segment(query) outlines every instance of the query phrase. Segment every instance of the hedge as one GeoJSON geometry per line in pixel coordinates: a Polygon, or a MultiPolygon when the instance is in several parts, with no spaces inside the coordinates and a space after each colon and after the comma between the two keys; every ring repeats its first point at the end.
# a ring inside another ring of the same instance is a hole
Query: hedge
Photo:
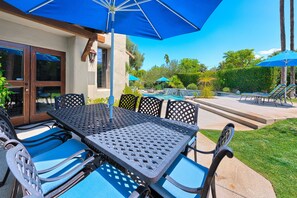
{"type": "Polygon", "coordinates": [[[199,72],[200,73],[196,73],[182,74],[177,74],[178,78],[182,81],[183,84],[186,88],[189,84],[193,83],[197,85],[199,77],[201,73],[199,72]]]}
{"type": "Polygon", "coordinates": [[[225,70],[221,70],[217,72],[217,82],[221,88],[225,87],[229,87],[232,90],[237,89],[241,92],[255,92],[266,91],[268,92],[272,90],[276,85],[277,84],[280,73],[278,68],[255,67],[247,67],[245,68],[241,68],[225,70]]]}

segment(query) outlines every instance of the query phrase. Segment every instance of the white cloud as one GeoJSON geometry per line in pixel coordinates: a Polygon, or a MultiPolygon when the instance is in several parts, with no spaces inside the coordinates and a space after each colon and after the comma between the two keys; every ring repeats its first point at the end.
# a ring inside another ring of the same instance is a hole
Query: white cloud
{"type": "Polygon", "coordinates": [[[258,59],[262,58],[262,56],[257,54],[255,54],[255,58],[258,59]]]}
{"type": "Polygon", "coordinates": [[[282,49],[276,48],[270,48],[272,49],[261,51],[260,51],[257,53],[261,55],[264,56],[262,55],[267,56],[275,52],[275,51],[279,51],[282,49]]]}

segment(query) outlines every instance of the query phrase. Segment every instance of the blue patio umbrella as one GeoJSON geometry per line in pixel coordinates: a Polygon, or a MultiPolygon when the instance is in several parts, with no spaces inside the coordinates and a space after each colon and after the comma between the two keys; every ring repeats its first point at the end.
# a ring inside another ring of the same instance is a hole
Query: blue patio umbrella
{"type": "MultiPolygon", "coordinates": [[[[258,66],[267,67],[282,67],[293,66],[297,66],[297,52],[289,50],[286,50],[272,57],[267,59],[264,61],[257,64],[258,66]]],[[[284,73],[285,77],[285,84],[287,84],[287,74],[286,69],[284,73]]],[[[285,89],[285,95],[286,97],[286,87],[285,89]]],[[[286,103],[286,98],[285,96],[284,99],[286,103]]]]}
{"type": "Polygon", "coordinates": [[[3,0],[26,13],[71,23],[111,33],[110,92],[109,102],[110,112],[110,117],[112,120],[112,107],[114,103],[113,88],[113,75],[114,53],[114,33],[124,34],[161,40],[167,38],[200,30],[206,21],[222,0],[83,0],[36,0],[32,1],[24,0],[3,0]]]}
{"type": "Polygon", "coordinates": [[[140,80],[140,79],[130,74],[129,75],[129,81],[136,81],[140,80]]]}
{"type": "Polygon", "coordinates": [[[155,81],[158,82],[169,82],[170,80],[165,77],[162,77],[157,80],[155,81]]]}

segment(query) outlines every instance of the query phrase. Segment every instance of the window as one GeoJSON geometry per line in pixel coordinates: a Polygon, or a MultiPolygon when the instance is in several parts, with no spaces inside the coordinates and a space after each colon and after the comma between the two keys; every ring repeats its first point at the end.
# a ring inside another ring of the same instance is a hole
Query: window
{"type": "Polygon", "coordinates": [[[107,61],[107,51],[106,49],[98,48],[97,55],[97,87],[100,88],[106,88],[106,79],[107,61]]]}

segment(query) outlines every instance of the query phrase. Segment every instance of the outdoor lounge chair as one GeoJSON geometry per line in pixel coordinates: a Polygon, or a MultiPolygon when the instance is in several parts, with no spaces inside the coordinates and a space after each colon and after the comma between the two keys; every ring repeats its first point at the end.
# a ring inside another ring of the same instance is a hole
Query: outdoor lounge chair
{"type": "Polygon", "coordinates": [[[279,84],[278,86],[273,89],[270,93],[263,93],[259,92],[249,93],[242,93],[240,99],[241,100],[244,96],[246,100],[249,97],[254,98],[258,103],[262,101],[261,100],[265,101],[266,98],[269,102],[270,99],[273,99],[275,104],[277,103],[275,102],[279,99],[279,95],[286,87],[287,86],[283,84],[279,84]]]}
{"type": "Polygon", "coordinates": [[[84,95],[82,94],[67,94],[63,95],[60,96],[56,97],[55,98],[55,109],[67,108],[79,106],[85,105],[84,95]]]}
{"type": "MultiPolygon", "coordinates": [[[[86,198],[101,197],[137,197],[147,192],[145,187],[140,186],[130,178],[113,166],[107,163],[103,163],[97,169],[92,172],[82,180],[79,181],[72,186],[59,192],[58,197],[82,197],[86,198]]],[[[43,177],[37,169],[36,164],[24,146],[19,143],[17,146],[8,150],[6,156],[7,163],[11,171],[22,187],[23,191],[23,196],[30,197],[53,197],[50,195],[46,194],[44,186],[49,183],[56,182],[62,182],[69,173],[62,175],[50,177],[43,177]]]]}
{"type": "Polygon", "coordinates": [[[160,117],[162,108],[163,101],[164,101],[163,99],[159,99],[155,97],[142,97],[140,100],[140,102],[138,110],[139,113],[143,113],[148,115],[157,116],[155,117],[160,117]]]}
{"type": "Polygon", "coordinates": [[[163,197],[196,197],[195,194],[198,197],[205,198],[208,194],[210,186],[211,188],[213,198],[216,198],[215,181],[215,172],[221,161],[225,156],[232,158],[233,154],[232,150],[227,146],[230,142],[234,134],[234,124],[228,124],[224,129],[221,134],[214,150],[206,152],[195,149],[193,151],[205,154],[213,154],[212,162],[209,168],[207,168],[195,162],[188,158],[183,155],[179,155],[178,157],[171,166],[166,172],[164,176],[155,184],[150,185],[152,189],[163,197]]]}
{"type": "MultiPolygon", "coordinates": [[[[185,101],[174,101],[168,100],[165,117],[167,119],[183,122],[187,123],[188,124],[197,125],[199,104],[195,104],[185,101]]],[[[196,141],[197,137],[196,135],[189,141],[188,146],[196,148],[196,141]]],[[[190,150],[192,150],[187,147],[184,153],[185,154],[187,154],[190,150]]],[[[197,159],[196,155],[194,155],[195,161],[197,161],[197,159]]]]}
{"type": "MultiPolygon", "coordinates": [[[[295,94],[296,90],[296,84],[291,84],[287,86],[286,89],[286,99],[289,99],[292,105],[293,105],[292,99],[291,97],[291,93],[295,93],[293,95],[295,94]]],[[[280,96],[280,100],[284,99],[285,95],[285,94],[284,90],[280,95],[279,98],[280,96]]]]}
{"type": "Polygon", "coordinates": [[[138,96],[136,96],[132,94],[122,94],[120,98],[119,105],[120,108],[124,108],[132,111],[135,111],[137,104],[137,102],[138,96]]]}

